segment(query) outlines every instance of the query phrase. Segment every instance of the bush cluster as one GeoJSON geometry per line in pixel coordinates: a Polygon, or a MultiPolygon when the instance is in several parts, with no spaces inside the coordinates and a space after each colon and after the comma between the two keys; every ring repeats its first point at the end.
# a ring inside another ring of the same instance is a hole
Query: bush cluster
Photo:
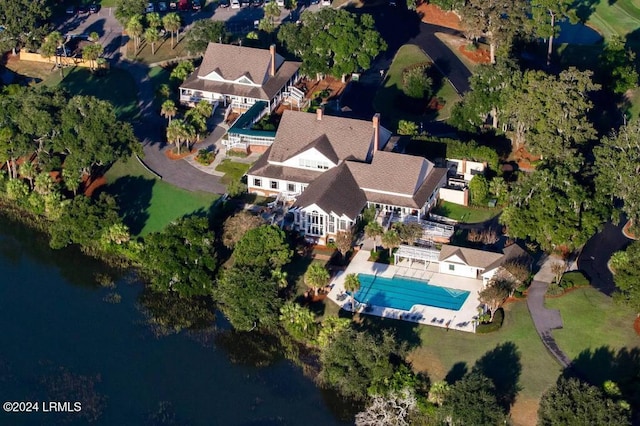
{"type": "Polygon", "coordinates": [[[501,308],[497,309],[492,322],[484,324],[483,323],[479,324],[476,328],[476,333],[480,334],[484,334],[494,332],[501,328],[504,320],[504,310],[501,308]]]}

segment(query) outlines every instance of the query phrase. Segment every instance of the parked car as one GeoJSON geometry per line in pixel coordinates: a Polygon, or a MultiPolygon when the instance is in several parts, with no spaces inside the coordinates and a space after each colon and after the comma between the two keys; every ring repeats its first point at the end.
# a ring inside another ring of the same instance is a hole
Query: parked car
{"type": "Polygon", "coordinates": [[[189,10],[189,0],[179,0],[178,6],[178,10],[182,11],[186,11],[189,10]]]}
{"type": "Polygon", "coordinates": [[[331,5],[331,1],[329,0],[321,0],[321,6],[329,6],[331,5]]]}
{"type": "Polygon", "coordinates": [[[167,12],[168,8],[167,3],[165,2],[159,2],[157,6],[158,10],[158,12],[165,13],[163,12],[167,12]]]}
{"type": "Polygon", "coordinates": [[[250,5],[250,0],[240,0],[240,7],[242,8],[251,6],[250,5]]]}
{"type": "Polygon", "coordinates": [[[192,0],[192,9],[195,11],[197,11],[201,9],[202,5],[200,0],[192,0]]]}
{"type": "Polygon", "coordinates": [[[153,3],[149,2],[147,5],[145,13],[151,13],[155,12],[155,8],[153,3]]]}
{"type": "Polygon", "coordinates": [[[93,13],[97,13],[99,10],[99,5],[95,3],[92,3],[89,7],[89,12],[93,14],[93,13]]]}
{"type": "Polygon", "coordinates": [[[66,13],[68,15],[75,15],[76,11],[76,10],[75,6],[69,6],[68,8],[67,6],[66,13]]]}
{"type": "Polygon", "coordinates": [[[70,49],[68,47],[64,46],[59,46],[61,47],[57,47],[55,53],[56,56],[63,56],[70,57],[72,53],[70,49]]]}
{"type": "Polygon", "coordinates": [[[218,7],[223,8],[227,8],[231,5],[230,4],[229,0],[219,0],[218,5],[218,7]]]}
{"type": "Polygon", "coordinates": [[[172,10],[176,10],[178,5],[177,1],[170,1],[169,4],[169,9],[172,10]]]}
{"type": "Polygon", "coordinates": [[[262,7],[264,3],[263,0],[253,0],[252,5],[252,7],[262,7]]]}
{"type": "Polygon", "coordinates": [[[285,5],[285,1],[283,0],[276,0],[276,4],[280,7],[284,7],[285,5]]]}
{"type": "Polygon", "coordinates": [[[239,0],[231,0],[231,9],[238,9],[240,8],[240,4],[239,0]]]}
{"type": "Polygon", "coordinates": [[[78,8],[78,13],[80,14],[84,14],[88,13],[88,6],[84,4],[81,4],[78,8]]]}

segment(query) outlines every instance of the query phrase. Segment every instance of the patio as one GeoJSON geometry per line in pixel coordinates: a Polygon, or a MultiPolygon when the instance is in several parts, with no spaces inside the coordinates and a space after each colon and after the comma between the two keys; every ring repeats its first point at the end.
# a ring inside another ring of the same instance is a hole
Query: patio
{"type": "Polygon", "coordinates": [[[412,265],[409,261],[402,261],[397,265],[390,265],[368,261],[369,252],[361,249],[354,257],[345,271],[340,271],[332,278],[331,287],[328,298],[346,310],[352,311],[350,297],[343,297],[346,293],[344,286],[345,276],[352,273],[359,274],[366,274],[390,278],[395,276],[426,281],[431,285],[469,291],[470,295],[464,303],[460,310],[456,311],[423,305],[415,305],[408,311],[381,306],[366,306],[356,303],[356,309],[359,313],[413,322],[421,324],[468,332],[475,332],[475,319],[478,315],[477,308],[481,305],[477,296],[482,287],[482,281],[439,273],[437,263],[432,262],[425,265],[419,261],[412,265]]]}

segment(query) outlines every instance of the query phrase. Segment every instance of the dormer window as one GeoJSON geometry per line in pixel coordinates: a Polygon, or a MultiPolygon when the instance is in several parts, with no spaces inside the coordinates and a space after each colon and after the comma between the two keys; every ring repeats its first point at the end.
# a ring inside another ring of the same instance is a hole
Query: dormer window
{"type": "Polygon", "coordinates": [[[252,85],[254,84],[251,80],[246,77],[242,77],[236,81],[241,84],[247,84],[252,85]]]}
{"type": "Polygon", "coordinates": [[[314,169],[327,170],[330,168],[330,164],[328,162],[324,161],[312,160],[299,158],[299,166],[305,168],[314,169]]]}

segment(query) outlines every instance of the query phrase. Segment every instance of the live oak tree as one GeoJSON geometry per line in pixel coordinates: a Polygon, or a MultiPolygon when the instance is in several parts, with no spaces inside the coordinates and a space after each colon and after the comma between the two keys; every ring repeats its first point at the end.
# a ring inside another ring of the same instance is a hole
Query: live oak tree
{"type": "Polygon", "coordinates": [[[493,426],[501,424],[505,421],[505,415],[497,400],[495,386],[493,382],[480,372],[474,370],[461,379],[450,387],[442,406],[442,409],[450,419],[450,424],[458,425],[493,426]]]}
{"type": "Polygon", "coordinates": [[[145,237],[144,248],[141,253],[141,262],[143,269],[151,279],[151,286],[155,291],[166,292],[176,292],[180,297],[209,296],[213,294],[213,274],[217,266],[217,261],[214,247],[215,235],[209,230],[207,218],[188,217],[169,224],[162,232],[152,233],[145,237]]]}
{"type": "Polygon", "coordinates": [[[265,274],[258,268],[237,264],[222,274],[215,292],[215,297],[221,310],[237,331],[249,331],[255,328],[268,328],[277,324],[279,317],[279,311],[282,301],[278,297],[278,284],[270,276],[265,274]]]}
{"type": "Polygon", "coordinates": [[[395,369],[391,359],[402,355],[403,351],[390,333],[385,332],[380,337],[376,337],[369,333],[348,329],[341,332],[322,350],[320,358],[321,364],[320,380],[325,385],[335,389],[344,396],[355,399],[364,400],[369,394],[371,388],[384,388],[384,384],[393,376],[395,369]]]}
{"type": "Polygon", "coordinates": [[[640,316],[640,242],[634,241],[627,247],[625,251],[619,252],[612,259],[612,265],[615,264],[614,275],[614,282],[618,290],[614,297],[616,301],[621,302],[631,307],[640,316]],[[616,259],[614,264],[614,258],[616,259]]]}
{"type": "Polygon", "coordinates": [[[33,49],[40,42],[49,29],[46,20],[52,15],[46,0],[0,0],[0,22],[4,28],[1,34],[0,40],[0,47],[3,52],[7,50],[12,50],[15,56],[17,49],[25,46],[33,49]]]}
{"type": "Polygon", "coordinates": [[[636,54],[631,49],[627,49],[623,40],[618,36],[612,36],[607,42],[603,51],[599,57],[599,70],[600,78],[605,88],[616,94],[621,95],[629,90],[637,87],[639,76],[634,63],[636,54]]]}
{"type": "Polygon", "coordinates": [[[591,79],[593,73],[589,71],[580,71],[572,67],[563,71],[557,77],[540,71],[525,71],[522,84],[513,91],[505,107],[509,128],[509,134],[515,149],[523,145],[532,153],[548,159],[567,160],[575,157],[577,147],[595,138],[596,132],[592,124],[587,118],[587,114],[593,105],[589,98],[590,93],[599,89],[599,85],[593,83],[591,79]]]}
{"type": "Polygon", "coordinates": [[[522,73],[517,65],[512,61],[507,59],[501,61],[494,65],[481,65],[470,79],[470,91],[465,94],[462,102],[455,105],[450,122],[459,129],[467,131],[478,131],[487,121],[490,116],[492,128],[498,129],[503,120],[508,99],[510,99],[513,93],[519,86],[522,79],[522,73]]]}
{"type": "Polygon", "coordinates": [[[550,65],[553,48],[553,41],[560,31],[559,24],[568,19],[575,20],[575,13],[572,9],[575,3],[573,0],[530,0],[531,10],[531,21],[535,35],[548,40],[547,59],[547,66],[550,65]]]}
{"type": "Polygon", "coordinates": [[[248,231],[257,228],[265,222],[261,218],[246,211],[242,211],[225,220],[223,229],[222,242],[228,248],[233,248],[238,241],[243,238],[248,231]]]}
{"type": "Polygon", "coordinates": [[[634,227],[640,225],[640,170],[640,119],[634,119],[609,136],[602,138],[600,145],[594,147],[596,178],[595,176],[596,189],[599,194],[613,204],[615,199],[622,201],[622,210],[632,222],[634,227]]]}
{"type": "Polygon", "coordinates": [[[508,227],[508,236],[519,238],[528,238],[539,243],[543,249],[548,250],[564,247],[573,250],[581,246],[595,233],[603,222],[607,213],[605,206],[597,200],[590,188],[581,184],[565,165],[544,166],[529,174],[521,174],[517,182],[513,184],[508,204],[500,218],[500,222],[508,227]]]}
{"type": "Polygon", "coordinates": [[[201,20],[195,21],[184,37],[184,41],[186,44],[187,51],[193,54],[203,54],[210,42],[226,42],[228,37],[224,21],[215,21],[208,19],[203,19],[201,20]]]}
{"type": "Polygon", "coordinates": [[[288,263],[291,259],[293,253],[286,239],[286,234],[276,226],[264,225],[257,228],[249,230],[236,244],[233,254],[235,264],[250,267],[271,270],[277,269],[288,263]]]}
{"type": "Polygon", "coordinates": [[[137,15],[139,16],[143,16],[146,10],[147,2],[146,0],[116,0],[115,8],[115,12],[114,14],[117,20],[125,27],[131,18],[137,15]]]}
{"type": "Polygon", "coordinates": [[[468,38],[475,40],[485,37],[490,47],[490,55],[491,63],[495,63],[496,51],[500,48],[508,49],[517,33],[522,31],[527,20],[528,4],[525,0],[467,0],[459,10],[465,32],[468,38]]]}
{"type": "Polygon", "coordinates": [[[572,424],[597,425],[631,425],[630,412],[609,398],[598,388],[583,382],[575,378],[568,379],[561,377],[556,385],[543,394],[538,411],[538,425],[543,426],[556,426],[572,424]]]}
{"type": "Polygon", "coordinates": [[[300,18],[301,24],[288,23],[281,26],[278,33],[278,39],[286,46],[289,51],[302,59],[302,72],[308,75],[329,74],[339,78],[362,69],[368,69],[376,56],[387,49],[386,43],[375,28],[373,19],[370,14],[355,15],[343,9],[323,8],[317,12],[305,11],[300,18]]]}

